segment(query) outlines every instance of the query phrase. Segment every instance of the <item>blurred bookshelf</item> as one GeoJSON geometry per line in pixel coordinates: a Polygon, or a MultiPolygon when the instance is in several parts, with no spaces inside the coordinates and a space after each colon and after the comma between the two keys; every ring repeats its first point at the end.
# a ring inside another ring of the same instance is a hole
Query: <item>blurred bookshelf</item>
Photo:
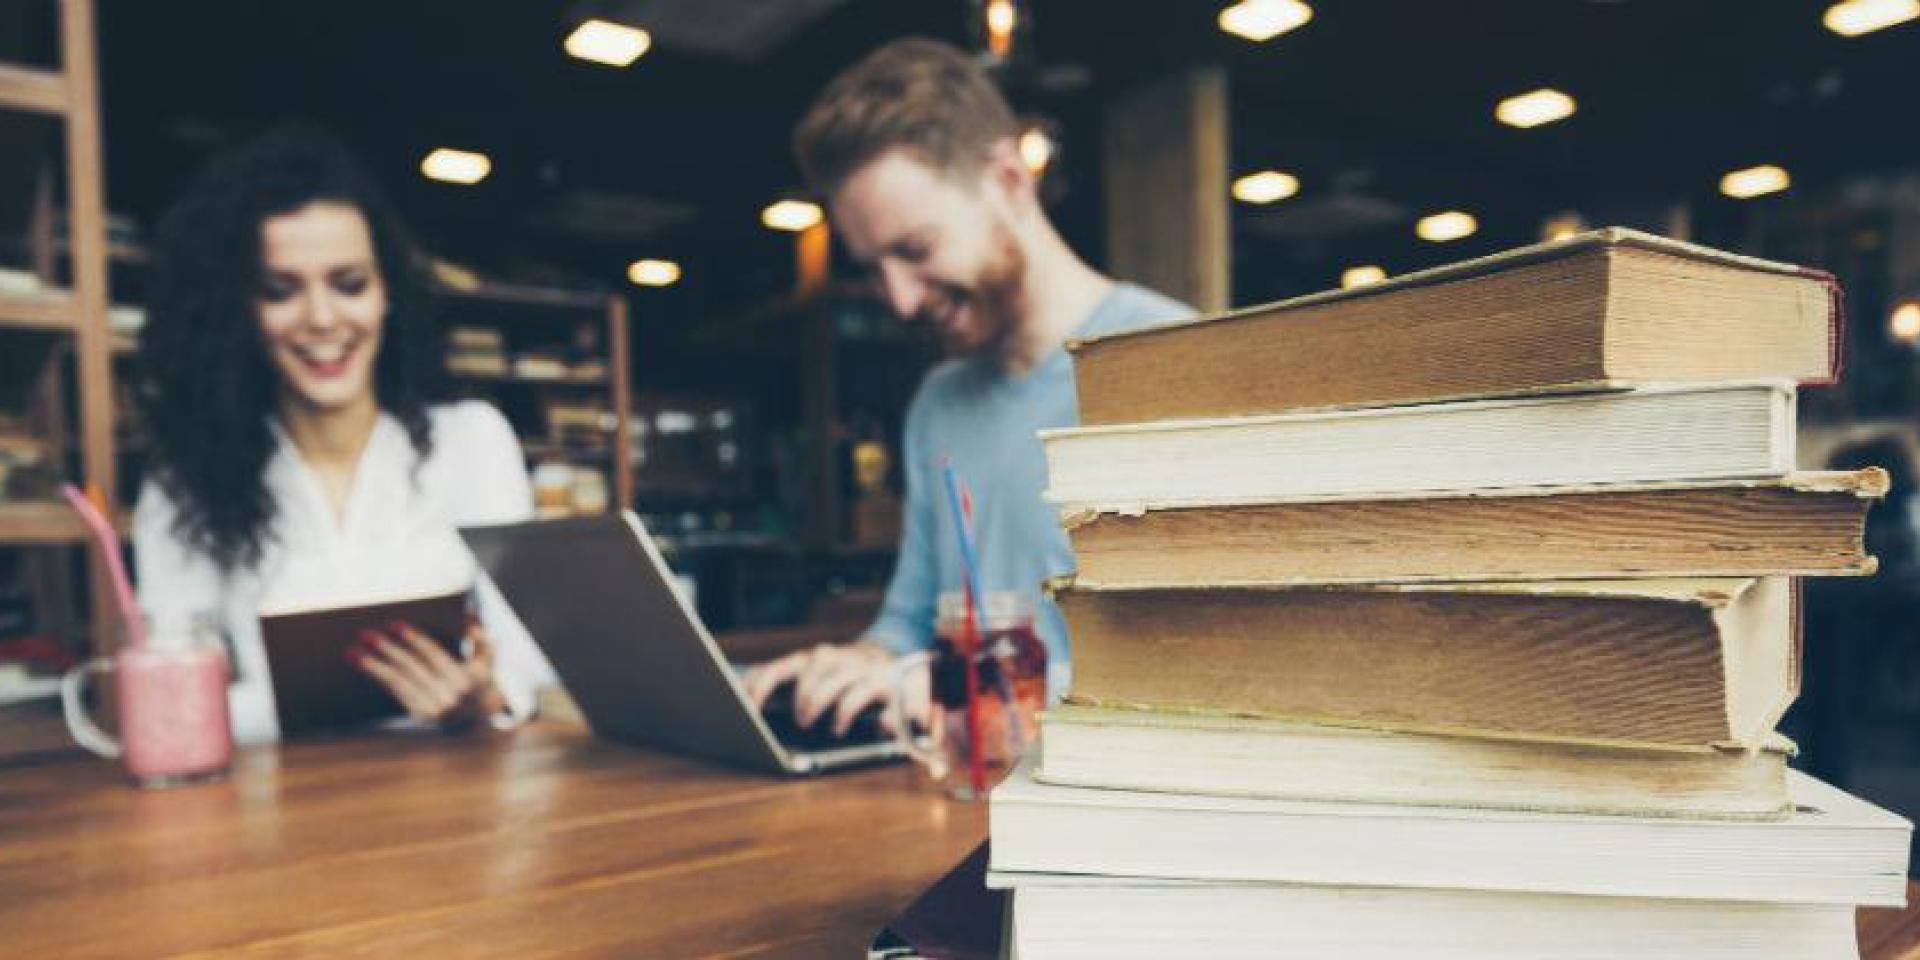
{"type": "Polygon", "coordinates": [[[51,679],[76,659],[112,650],[111,611],[100,565],[91,563],[84,529],[57,495],[63,481],[88,485],[116,517],[118,500],[109,319],[109,245],[102,164],[92,0],[60,0],[41,11],[56,21],[49,50],[7,45],[9,62],[0,65],[0,108],[14,132],[0,161],[0,209],[6,209],[6,250],[0,250],[0,755],[39,751],[66,743],[48,735],[51,679]],[[16,61],[37,54],[56,67],[16,61]]]}
{"type": "Polygon", "coordinates": [[[488,282],[442,267],[434,289],[447,337],[447,371],[458,395],[484,400],[503,412],[518,436],[534,483],[537,514],[546,517],[588,515],[626,508],[633,503],[633,477],[621,466],[632,459],[632,414],[627,301],[609,294],[488,282]]]}

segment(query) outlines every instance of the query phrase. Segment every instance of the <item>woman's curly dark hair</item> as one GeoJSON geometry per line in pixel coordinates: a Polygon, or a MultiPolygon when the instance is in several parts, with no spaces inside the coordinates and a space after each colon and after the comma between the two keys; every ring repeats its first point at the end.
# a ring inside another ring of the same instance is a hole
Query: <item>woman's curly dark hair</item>
{"type": "Polygon", "coordinates": [[[150,470],[179,509],[175,532],[226,570],[257,563],[276,513],[263,474],[277,446],[268,419],[276,410],[278,376],[265,352],[254,305],[262,280],[262,223],[317,201],[345,202],[359,209],[367,221],[390,305],[373,376],[378,404],[404,426],[422,458],[433,446],[427,406],[441,398],[444,380],[441,337],[431,317],[418,258],[392,206],[347,149],[324,130],[288,124],[212,160],[162,220],[156,236],[148,322],[140,337],[137,380],[154,452],[150,470]]]}

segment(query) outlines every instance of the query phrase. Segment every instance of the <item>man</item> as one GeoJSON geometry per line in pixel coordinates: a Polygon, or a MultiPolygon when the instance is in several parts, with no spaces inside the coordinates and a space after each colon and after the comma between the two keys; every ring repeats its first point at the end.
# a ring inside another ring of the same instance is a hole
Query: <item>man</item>
{"type": "MultiPolygon", "coordinates": [[[[843,734],[862,709],[894,697],[896,656],[932,646],[937,595],[962,589],[963,570],[940,468],[950,461],[971,489],[985,590],[1023,592],[1035,600],[1037,632],[1048,647],[1050,688],[1058,695],[1069,675],[1065,625],[1056,607],[1038,597],[1043,581],[1073,570],[1072,554],[1054,508],[1042,499],[1047,470],[1036,431],[1078,423],[1073,377],[1064,341],[1176,319],[1192,312],[1173,300],[1099,274],[1067,247],[1039,203],[1035,181],[1017,150],[1018,123],[1006,101],[980,67],[963,52],[943,44],[910,38],[885,45],[835,79],[805,117],[794,136],[797,159],[808,181],[827,201],[832,222],[851,257],[874,273],[892,309],[905,320],[932,326],[951,357],[928,372],[909,407],[902,450],[907,494],[899,558],[879,617],[858,641],[817,646],[756,668],[746,676],[747,691],[760,704],[780,685],[795,681],[797,718],[807,726],[831,711],[835,731],[843,734]]],[[[908,716],[925,719],[924,682],[916,682],[908,716]]]]}

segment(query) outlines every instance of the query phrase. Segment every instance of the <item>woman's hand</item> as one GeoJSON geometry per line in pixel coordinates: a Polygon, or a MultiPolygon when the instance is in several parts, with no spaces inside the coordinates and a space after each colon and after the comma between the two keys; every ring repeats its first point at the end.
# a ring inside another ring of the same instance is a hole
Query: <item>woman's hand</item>
{"type": "Polygon", "coordinates": [[[465,727],[483,722],[503,710],[504,700],[493,680],[493,653],[489,636],[476,619],[469,618],[466,636],[466,657],[457,661],[425,634],[404,622],[395,622],[383,630],[365,630],[347,655],[351,662],[383,685],[415,718],[433,720],[450,727],[465,727]]]}

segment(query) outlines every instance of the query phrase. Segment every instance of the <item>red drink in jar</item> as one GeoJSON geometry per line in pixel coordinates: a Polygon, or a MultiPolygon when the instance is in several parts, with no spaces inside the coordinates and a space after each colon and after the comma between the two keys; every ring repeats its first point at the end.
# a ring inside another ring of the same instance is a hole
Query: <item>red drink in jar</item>
{"type": "Polygon", "coordinates": [[[963,594],[951,593],[940,596],[934,650],[928,659],[931,688],[930,751],[916,752],[935,781],[957,798],[977,798],[1001,780],[1038,739],[1038,715],[1045,708],[1047,692],[1047,651],[1035,632],[1032,602],[1027,596],[1009,592],[990,592],[977,608],[971,631],[963,594]],[[974,713],[969,714],[969,671],[973,674],[974,713]],[[981,782],[974,782],[977,765],[981,782]]]}

